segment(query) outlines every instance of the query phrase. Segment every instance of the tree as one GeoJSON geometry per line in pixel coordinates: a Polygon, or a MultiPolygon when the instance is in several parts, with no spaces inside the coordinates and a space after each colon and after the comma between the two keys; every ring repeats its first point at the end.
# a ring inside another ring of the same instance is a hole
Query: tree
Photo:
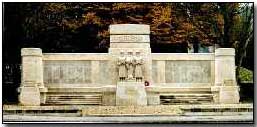
{"type": "Polygon", "coordinates": [[[240,9],[241,9],[240,17],[240,21],[239,22],[235,27],[235,31],[238,33],[237,36],[238,37],[234,47],[236,48],[236,60],[237,66],[236,73],[237,81],[239,78],[239,74],[240,68],[242,65],[244,57],[245,59],[247,49],[249,49],[249,45],[254,42],[253,39],[253,13],[254,9],[253,8],[253,4],[242,4],[240,9]]]}
{"type": "Polygon", "coordinates": [[[228,48],[232,46],[233,42],[232,37],[233,39],[233,34],[235,34],[233,30],[233,26],[236,24],[236,20],[235,19],[239,14],[239,3],[218,3],[218,11],[223,20],[222,21],[222,30],[220,34],[220,45],[223,47],[228,48]]]}

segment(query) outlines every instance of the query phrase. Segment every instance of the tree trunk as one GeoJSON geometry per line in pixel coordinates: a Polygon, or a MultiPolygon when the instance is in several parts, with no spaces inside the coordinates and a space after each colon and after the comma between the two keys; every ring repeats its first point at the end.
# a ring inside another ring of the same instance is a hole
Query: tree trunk
{"type": "Polygon", "coordinates": [[[238,64],[236,70],[236,76],[237,82],[240,82],[239,77],[239,71],[243,61],[244,57],[245,57],[247,48],[250,41],[253,36],[253,33],[250,33],[250,34],[242,48],[239,52],[239,57],[238,55],[239,59],[238,64]]]}

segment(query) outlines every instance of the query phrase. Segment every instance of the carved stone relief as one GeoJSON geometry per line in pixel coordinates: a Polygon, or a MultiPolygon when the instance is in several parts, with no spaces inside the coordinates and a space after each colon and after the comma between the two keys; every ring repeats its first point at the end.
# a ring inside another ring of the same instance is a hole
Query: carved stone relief
{"type": "Polygon", "coordinates": [[[122,51],[121,50],[120,55],[118,58],[118,63],[117,61],[118,69],[119,79],[121,82],[126,81],[133,81],[142,82],[143,80],[143,59],[141,55],[140,57],[140,52],[136,52],[136,56],[135,54],[134,56],[132,51],[127,52],[126,57],[124,51],[122,51]]]}

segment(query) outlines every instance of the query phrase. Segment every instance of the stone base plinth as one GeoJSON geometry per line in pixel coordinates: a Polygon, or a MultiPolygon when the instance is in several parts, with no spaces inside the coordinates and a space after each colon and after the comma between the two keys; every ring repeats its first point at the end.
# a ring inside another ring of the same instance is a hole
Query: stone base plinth
{"type": "Polygon", "coordinates": [[[225,104],[235,104],[239,103],[239,99],[240,99],[239,94],[238,90],[239,91],[237,86],[221,86],[220,88],[220,92],[219,99],[220,103],[225,104]]]}
{"type": "Polygon", "coordinates": [[[30,106],[39,106],[40,104],[40,93],[38,88],[36,87],[31,86],[29,87],[25,86],[27,87],[21,87],[20,90],[19,100],[21,105],[30,106]]]}
{"type": "Polygon", "coordinates": [[[119,82],[117,83],[116,96],[116,105],[119,106],[142,106],[147,105],[147,97],[144,84],[143,82],[119,82]]]}

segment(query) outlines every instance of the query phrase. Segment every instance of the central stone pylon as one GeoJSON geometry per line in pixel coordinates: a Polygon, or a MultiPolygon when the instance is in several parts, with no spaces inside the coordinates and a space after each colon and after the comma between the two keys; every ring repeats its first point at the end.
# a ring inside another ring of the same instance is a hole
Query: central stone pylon
{"type": "Polygon", "coordinates": [[[150,82],[152,81],[151,69],[152,65],[151,53],[150,44],[150,25],[134,24],[118,24],[116,25],[111,25],[109,31],[110,29],[110,44],[109,53],[111,57],[110,64],[111,66],[109,71],[114,72],[111,77],[112,83],[116,84],[116,106],[139,106],[147,105],[147,97],[144,83],[145,81],[150,82]]]}

